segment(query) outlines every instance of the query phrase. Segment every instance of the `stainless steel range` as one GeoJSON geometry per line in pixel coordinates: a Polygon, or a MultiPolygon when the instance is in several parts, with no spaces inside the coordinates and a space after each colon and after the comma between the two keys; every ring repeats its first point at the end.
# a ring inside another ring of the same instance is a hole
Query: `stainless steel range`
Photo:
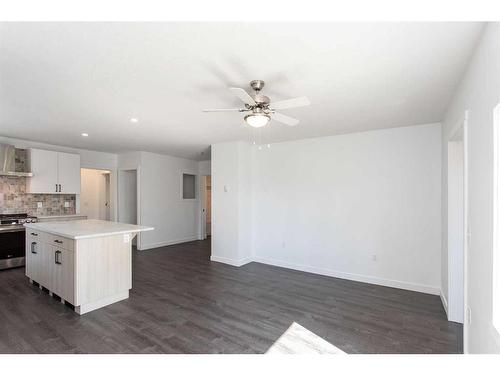
{"type": "Polygon", "coordinates": [[[36,217],[25,214],[0,214],[0,269],[10,268],[24,266],[25,264],[25,228],[23,224],[37,221],[36,217]]]}

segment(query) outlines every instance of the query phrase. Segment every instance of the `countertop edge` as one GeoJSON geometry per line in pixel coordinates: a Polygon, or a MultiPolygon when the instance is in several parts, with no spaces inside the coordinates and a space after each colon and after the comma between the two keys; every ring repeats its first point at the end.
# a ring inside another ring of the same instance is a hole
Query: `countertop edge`
{"type": "Polygon", "coordinates": [[[86,239],[102,237],[131,233],[135,233],[154,230],[154,227],[146,227],[138,229],[127,230],[123,230],[112,232],[84,235],[71,235],[67,233],[64,233],[53,230],[43,228],[43,229],[36,225],[39,223],[25,223],[24,226],[31,229],[38,230],[42,232],[51,234],[74,240],[86,239]]]}
{"type": "Polygon", "coordinates": [[[67,218],[82,217],[86,217],[89,215],[81,214],[63,214],[61,215],[45,215],[37,216],[38,219],[49,219],[54,218],[52,219],[59,218],[67,218]]]}

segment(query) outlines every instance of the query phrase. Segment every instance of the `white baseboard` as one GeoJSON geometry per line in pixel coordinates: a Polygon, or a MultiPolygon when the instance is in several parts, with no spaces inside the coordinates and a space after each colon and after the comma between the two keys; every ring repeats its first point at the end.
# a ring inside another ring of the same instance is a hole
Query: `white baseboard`
{"type": "Polygon", "coordinates": [[[143,245],[140,247],[138,247],[138,250],[147,250],[165,246],[167,246],[181,243],[194,241],[198,240],[198,236],[192,236],[194,237],[189,237],[181,239],[172,240],[166,241],[150,244],[143,245]]]}
{"type": "Polygon", "coordinates": [[[260,263],[281,267],[333,277],[372,284],[396,288],[431,294],[436,295],[440,295],[440,288],[432,286],[395,280],[381,278],[370,276],[349,273],[323,268],[305,265],[294,264],[279,260],[260,257],[254,257],[253,261],[260,263]]]}
{"type": "Polygon", "coordinates": [[[223,257],[215,256],[212,255],[210,258],[211,261],[213,261],[227,264],[238,267],[242,266],[253,261],[253,259],[249,257],[250,258],[245,258],[237,260],[238,259],[232,259],[223,257]]]}
{"type": "Polygon", "coordinates": [[[441,299],[442,304],[448,318],[448,305],[447,301],[442,292],[442,289],[439,294],[441,299]]]}

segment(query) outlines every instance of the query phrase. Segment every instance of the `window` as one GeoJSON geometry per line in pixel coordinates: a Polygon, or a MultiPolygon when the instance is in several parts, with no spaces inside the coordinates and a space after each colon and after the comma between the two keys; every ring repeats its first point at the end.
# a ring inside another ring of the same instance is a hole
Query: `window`
{"type": "Polygon", "coordinates": [[[182,198],[185,199],[196,199],[196,191],[195,186],[196,176],[192,174],[188,174],[184,173],[182,175],[182,198]]]}
{"type": "Polygon", "coordinates": [[[493,227],[493,315],[493,324],[500,333],[500,103],[494,108],[494,122],[493,127],[494,150],[493,193],[493,215],[494,220],[493,227]]]}

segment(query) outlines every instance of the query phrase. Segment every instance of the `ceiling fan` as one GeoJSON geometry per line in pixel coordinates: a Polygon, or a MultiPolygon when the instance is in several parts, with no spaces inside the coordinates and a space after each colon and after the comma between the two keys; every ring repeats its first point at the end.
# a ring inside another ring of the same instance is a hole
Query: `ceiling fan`
{"type": "Polygon", "coordinates": [[[251,95],[241,88],[230,87],[230,89],[244,104],[244,108],[222,109],[206,109],[202,112],[251,112],[244,117],[245,122],[249,125],[256,128],[262,127],[268,124],[271,119],[290,126],[294,126],[298,124],[299,120],[282,114],[275,111],[278,110],[310,105],[309,99],[304,96],[276,102],[271,102],[270,98],[260,93],[266,83],[262,80],[254,80],[249,83],[255,93],[251,95]]]}

